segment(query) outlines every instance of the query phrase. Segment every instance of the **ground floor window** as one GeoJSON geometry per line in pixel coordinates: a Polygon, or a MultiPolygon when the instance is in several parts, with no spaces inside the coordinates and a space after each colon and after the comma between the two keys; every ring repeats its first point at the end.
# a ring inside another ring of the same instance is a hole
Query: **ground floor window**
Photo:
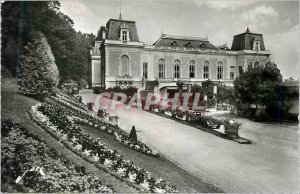
{"type": "Polygon", "coordinates": [[[209,77],[209,66],[204,66],[203,73],[203,77],[204,79],[208,79],[209,77]]]}
{"type": "Polygon", "coordinates": [[[195,66],[194,65],[190,65],[190,78],[195,78],[195,66]]]}
{"type": "Polygon", "coordinates": [[[234,72],[230,72],[230,79],[232,79],[233,81],[234,77],[234,72]]]}
{"type": "Polygon", "coordinates": [[[149,63],[145,62],[143,64],[143,77],[146,79],[148,79],[148,64],[149,63]]]}
{"type": "Polygon", "coordinates": [[[159,78],[165,78],[165,63],[164,59],[159,59],[158,64],[159,62],[159,78]]]}
{"type": "Polygon", "coordinates": [[[174,64],[175,62],[174,67],[174,78],[180,78],[180,61],[179,60],[175,60],[174,64]]]}

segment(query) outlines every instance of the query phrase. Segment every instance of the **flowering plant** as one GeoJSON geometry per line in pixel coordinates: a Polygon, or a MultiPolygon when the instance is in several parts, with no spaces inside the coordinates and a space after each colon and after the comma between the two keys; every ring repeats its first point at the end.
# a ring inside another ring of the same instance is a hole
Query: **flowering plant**
{"type": "MultiPolygon", "coordinates": [[[[78,170],[81,167],[74,164],[64,156],[58,153],[53,149],[48,147],[48,145],[42,141],[38,137],[31,134],[25,128],[21,128],[19,125],[7,120],[3,120],[1,123],[1,130],[2,135],[1,144],[1,155],[2,159],[1,164],[1,183],[11,185],[13,189],[19,192],[53,193],[54,192],[98,192],[114,192],[113,186],[106,186],[102,184],[100,180],[92,175],[78,170]],[[2,133],[3,128],[6,134],[2,133]]],[[[10,191],[5,191],[2,187],[2,192],[12,192],[10,191]]]]}
{"type": "MultiPolygon", "coordinates": [[[[33,118],[40,122],[39,117],[43,121],[42,124],[46,127],[53,125],[55,126],[50,129],[54,129],[53,134],[57,135],[57,131],[60,131],[61,134],[67,134],[67,140],[71,144],[77,146],[77,151],[87,154],[83,157],[94,156],[93,158],[96,163],[103,164],[106,168],[119,174],[120,178],[126,179],[129,178],[129,174],[131,174],[131,180],[134,173],[136,177],[133,182],[136,186],[144,190],[154,192],[155,189],[162,189],[167,192],[176,192],[176,186],[169,186],[160,184],[155,181],[149,181],[149,179],[156,180],[155,178],[151,176],[149,172],[143,169],[136,167],[132,163],[125,160],[123,158],[116,150],[112,150],[108,148],[105,144],[101,143],[99,139],[93,139],[89,134],[85,133],[81,127],[75,123],[70,120],[68,116],[68,110],[58,106],[46,104],[42,104],[33,107],[33,118]],[[149,188],[144,185],[147,183],[149,184],[149,188]],[[94,159],[96,155],[98,158],[94,159]]],[[[151,152],[148,149],[147,152],[151,152]]]]}

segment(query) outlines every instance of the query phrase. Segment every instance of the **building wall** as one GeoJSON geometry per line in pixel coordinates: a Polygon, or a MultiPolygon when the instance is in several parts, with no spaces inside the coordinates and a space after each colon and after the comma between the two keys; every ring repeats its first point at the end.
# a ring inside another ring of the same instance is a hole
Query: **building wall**
{"type": "Polygon", "coordinates": [[[101,67],[100,56],[96,57],[93,57],[91,63],[92,61],[91,65],[92,71],[92,85],[100,85],[101,83],[101,67]]]}

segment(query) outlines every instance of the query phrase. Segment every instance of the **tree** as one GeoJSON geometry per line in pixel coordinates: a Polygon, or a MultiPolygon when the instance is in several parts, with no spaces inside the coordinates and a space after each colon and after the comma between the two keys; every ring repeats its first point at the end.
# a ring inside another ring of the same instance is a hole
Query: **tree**
{"type": "Polygon", "coordinates": [[[1,45],[2,63],[15,75],[16,70],[19,65],[21,52],[24,47],[30,40],[30,33],[36,31],[42,32],[45,36],[52,50],[62,81],[68,81],[69,79],[73,79],[77,81],[83,80],[88,81],[91,73],[89,68],[90,66],[90,46],[93,45],[95,37],[93,34],[88,34],[74,31],[72,18],[60,12],[60,3],[57,1],[41,1],[37,2],[31,1],[25,1],[11,2],[7,1],[2,4],[2,10],[1,14],[2,18],[1,28],[2,40],[1,45]]]}
{"type": "Polygon", "coordinates": [[[55,63],[55,60],[50,47],[45,36],[40,32],[32,32],[30,35],[30,42],[27,43],[24,48],[20,58],[20,66],[17,71],[18,75],[18,82],[19,88],[23,94],[37,96],[48,94],[54,89],[58,82],[59,75],[58,70],[55,63]]]}
{"type": "Polygon", "coordinates": [[[214,106],[215,102],[215,100],[213,92],[214,83],[210,80],[207,80],[201,83],[203,84],[201,84],[202,88],[203,94],[207,96],[207,103],[208,107],[210,107],[214,106]]]}
{"type": "Polygon", "coordinates": [[[276,64],[271,62],[266,62],[265,66],[261,66],[255,67],[249,66],[247,71],[243,73],[237,78],[235,79],[234,84],[234,88],[237,95],[236,97],[239,104],[247,105],[249,108],[254,105],[256,109],[261,108],[265,108],[271,105],[275,101],[277,101],[277,94],[276,90],[282,81],[282,76],[279,69],[278,69],[276,64]]]}

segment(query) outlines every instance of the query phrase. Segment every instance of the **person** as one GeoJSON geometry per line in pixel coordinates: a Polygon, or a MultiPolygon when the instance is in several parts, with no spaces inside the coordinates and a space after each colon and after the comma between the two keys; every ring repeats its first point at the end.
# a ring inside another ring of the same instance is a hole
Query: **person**
{"type": "Polygon", "coordinates": [[[129,138],[135,142],[137,142],[137,135],[136,130],[134,125],[133,125],[130,133],[129,138]]]}

